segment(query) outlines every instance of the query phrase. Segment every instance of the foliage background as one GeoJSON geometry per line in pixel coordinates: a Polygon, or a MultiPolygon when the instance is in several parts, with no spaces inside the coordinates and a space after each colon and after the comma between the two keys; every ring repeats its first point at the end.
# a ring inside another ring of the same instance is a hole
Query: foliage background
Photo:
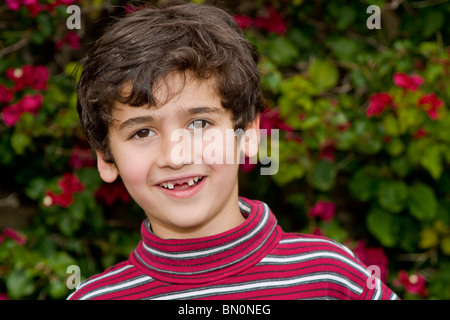
{"type": "MultiPolygon", "coordinates": [[[[270,205],[285,230],[321,234],[346,244],[368,265],[379,265],[382,279],[403,299],[450,299],[450,117],[447,107],[450,101],[449,85],[450,49],[450,5],[448,1],[393,1],[377,0],[343,1],[264,0],[252,1],[197,1],[218,6],[233,14],[247,36],[258,48],[261,55],[262,84],[268,109],[262,116],[262,129],[280,129],[279,172],[272,176],[260,176],[259,165],[242,165],[240,176],[242,196],[263,199],[270,205]],[[366,11],[370,4],[381,7],[381,29],[369,29],[365,23],[371,14],[366,11]]],[[[128,257],[139,240],[139,226],[144,216],[120,183],[104,185],[95,169],[95,160],[80,130],[75,105],[76,63],[113,17],[135,10],[124,1],[90,1],[62,0],[28,1],[11,0],[0,3],[0,107],[2,114],[0,131],[0,299],[63,299],[71,292],[66,285],[68,265],[79,265],[84,279],[128,257]],[[68,30],[66,22],[70,14],[65,10],[70,3],[81,7],[81,29],[68,30]]],[[[148,2],[132,1],[136,7],[148,2]]]]}

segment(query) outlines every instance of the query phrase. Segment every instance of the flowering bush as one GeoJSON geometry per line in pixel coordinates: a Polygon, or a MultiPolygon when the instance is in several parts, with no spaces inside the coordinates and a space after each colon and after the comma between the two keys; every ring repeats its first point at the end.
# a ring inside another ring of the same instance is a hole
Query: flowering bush
{"type": "MultiPolygon", "coordinates": [[[[323,235],[348,245],[365,264],[379,266],[381,278],[404,299],[450,299],[450,138],[449,87],[450,58],[449,35],[444,23],[449,17],[449,5],[418,2],[399,3],[380,0],[376,1],[383,9],[381,30],[371,30],[366,27],[368,1],[352,2],[342,0],[322,2],[272,0],[261,2],[243,1],[238,8],[227,8],[248,37],[259,49],[262,82],[267,108],[261,117],[261,129],[280,129],[279,156],[279,172],[272,176],[260,176],[257,164],[243,164],[240,177],[242,195],[267,201],[284,229],[323,235]]],[[[104,184],[98,175],[95,158],[80,130],[76,108],[75,86],[79,73],[76,64],[111,16],[126,14],[135,9],[121,1],[110,2],[62,0],[10,0],[0,7],[0,15],[4,31],[0,36],[0,155],[0,212],[15,216],[27,206],[33,209],[32,219],[14,229],[9,225],[0,225],[0,299],[64,299],[70,291],[66,285],[68,265],[79,265],[84,279],[127,257],[139,239],[139,224],[144,217],[121,183],[104,184]],[[82,6],[81,29],[67,30],[67,6],[72,4],[82,6]],[[17,195],[18,201],[9,201],[12,195],[17,195]]]]}

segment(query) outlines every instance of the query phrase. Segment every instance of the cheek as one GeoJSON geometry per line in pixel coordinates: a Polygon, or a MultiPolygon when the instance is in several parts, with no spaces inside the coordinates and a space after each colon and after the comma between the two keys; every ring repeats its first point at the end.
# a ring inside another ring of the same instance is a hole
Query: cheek
{"type": "Polygon", "coordinates": [[[116,165],[119,172],[119,175],[126,185],[140,185],[145,184],[148,176],[150,161],[143,155],[136,156],[135,153],[129,152],[123,150],[118,157],[115,157],[116,165]]]}
{"type": "Polygon", "coordinates": [[[222,131],[215,131],[211,130],[207,133],[208,135],[203,137],[203,141],[202,156],[204,163],[213,165],[216,164],[220,165],[225,164],[231,165],[238,164],[239,156],[239,150],[237,146],[236,138],[233,131],[231,130],[225,133],[222,131]]]}

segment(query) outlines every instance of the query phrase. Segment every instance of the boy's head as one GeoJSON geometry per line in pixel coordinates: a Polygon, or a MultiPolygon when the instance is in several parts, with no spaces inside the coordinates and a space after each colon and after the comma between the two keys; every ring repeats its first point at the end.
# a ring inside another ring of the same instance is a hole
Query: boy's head
{"type": "MultiPolygon", "coordinates": [[[[83,72],[78,85],[78,110],[82,127],[88,140],[95,150],[102,154],[105,160],[112,163],[114,160],[109,147],[108,131],[113,120],[112,111],[116,102],[138,107],[144,106],[153,107],[163,105],[165,101],[157,101],[154,92],[176,74],[189,74],[200,80],[210,80],[221,100],[222,106],[231,112],[235,129],[243,129],[263,109],[259,83],[260,79],[256,63],[257,55],[252,44],[245,39],[241,30],[232,17],[218,8],[187,3],[156,8],[145,8],[118,20],[106,32],[94,45],[88,53],[83,64],[83,72]]],[[[176,93],[167,89],[167,100],[176,93]]]]}
{"type": "Polygon", "coordinates": [[[155,233],[160,236],[177,238],[212,235],[238,226],[243,218],[239,211],[237,174],[239,165],[236,161],[228,162],[228,155],[232,153],[232,161],[239,149],[249,156],[255,155],[258,143],[259,113],[262,108],[255,52],[231,16],[216,8],[189,4],[154,9],[143,9],[116,22],[94,46],[86,57],[78,88],[78,109],[85,134],[98,155],[98,166],[101,177],[107,182],[113,182],[119,174],[129,193],[145,212],[155,233]],[[175,145],[172,135],[180,129],[190,146],[181,151],[191,157],[180,162],[175,161],[173,155],[179,144],[175,145]],[[235,139],[235,129],[256,129],[245,139],[235,139]],[[213,160],[220,158],[227,161],[218,163],[213,160]],[[204,145],[205,139],[213,142],[204,145]]]}

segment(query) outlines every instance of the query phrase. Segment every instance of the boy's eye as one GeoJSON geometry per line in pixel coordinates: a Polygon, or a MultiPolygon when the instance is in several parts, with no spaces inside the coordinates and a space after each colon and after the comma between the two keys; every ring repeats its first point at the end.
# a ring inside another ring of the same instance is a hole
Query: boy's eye
{"type": "Polygon", "coordinates": [[[141,129],[134,133],[133,137],[140,138],[146,138],[152,135],[153,135],[153,131],[149,129],[141,129]]]}
{"type": "Polygon", "coordinates": [[[205,120],[199,119],[200,120],[195,120],[190,123],[188,127],[190,129],[202,129],[208,126],[209,124],[209,122],[205,120]]]}

